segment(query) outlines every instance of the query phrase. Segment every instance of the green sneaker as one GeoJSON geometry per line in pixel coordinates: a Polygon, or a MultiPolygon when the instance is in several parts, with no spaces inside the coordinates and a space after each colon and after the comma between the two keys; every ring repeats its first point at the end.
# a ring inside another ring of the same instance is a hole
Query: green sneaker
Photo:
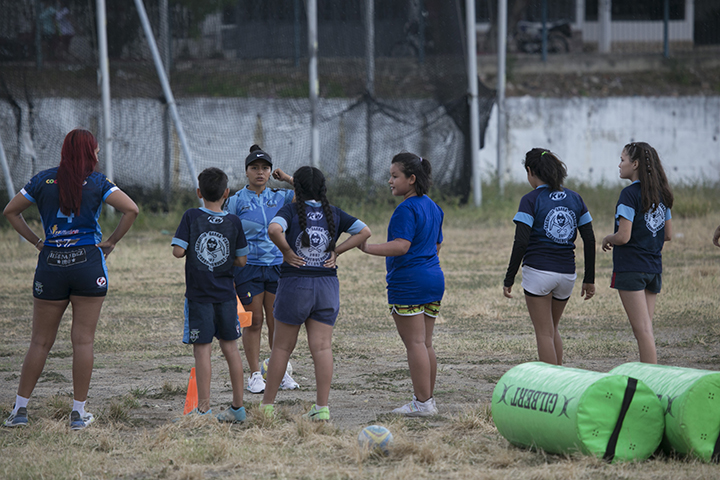
{"type": "Polygon", "coordinates": [[[330,417],[329,411],[329,407],[326,406],[321,408],[317,408],[317,405],[314,404],[309,412],[303,415],[303,418],[313,421],[329,421],[330,417]]]}
{"type": "Polygon", "coordinates": [[[271,419],[275,418],[275,411],[274,406],[275,405],[271,404],[266,405],[260,404],[259,408],[262,414],[267,418],[271,419]]]}

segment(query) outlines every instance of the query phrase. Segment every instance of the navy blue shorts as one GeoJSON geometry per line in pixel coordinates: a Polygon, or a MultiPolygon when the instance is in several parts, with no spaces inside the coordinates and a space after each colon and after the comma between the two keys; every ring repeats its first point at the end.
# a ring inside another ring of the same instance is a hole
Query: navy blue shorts
{"type": "Polygon", "coordinates": [[[308,277],[298,276],[281,277],[274,304],[274,316],[276,321],[292,325],[301,325],[309,318],[334,327],[339,311],[339,284],[337,276],[308,277]]]}
{"type": "Polygon", "coordinates": [[[44,247],[39,255],[33,283],[33,294],[35,298],[52,301],[69,299],[70,295],[90,297],[101,297],[107,294],[108,286],[107,269],[104,256],[101,249],[94,245],[65,248],[44,247]]]}
{"type": "Polygon", "coordinates": [[[280,274],[280,265],[270,266],[245,265],[245,267],[237,268],[234,278],[237,295],[243,305],[247,305],[251,303],[253,297],[264,292],[267,292],[275,295],[277,291],[280,274]]]}
{"type": "Polygon", "coordinates": [[[653,293],[657,294],[661,291],[662,283],[662,277],[660,273],[623,272],[613,272],[611,283],[610,287],[618,290],[633,291],[648,290],[653,293]]]}
{"type": "Polygon", "coordinates": [[[237,305],[236,298],[230,301],[218,303],[201,303],[185,298],[185,317],[183,343],[188,344],[203,344],[212,343],[213,337],[223,340],[232,341],[241,337],[241,329],[237,314],[237,305]]]}

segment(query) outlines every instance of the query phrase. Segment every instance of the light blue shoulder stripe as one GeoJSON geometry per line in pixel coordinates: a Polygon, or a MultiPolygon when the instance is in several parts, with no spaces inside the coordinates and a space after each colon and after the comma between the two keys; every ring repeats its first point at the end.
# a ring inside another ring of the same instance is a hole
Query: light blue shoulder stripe
{"type": "Polygon", "coordinates": [[[33,203],[36,203],[36,201],[23,187],[20,192],[24,197],[33,203]]]}
{"type": "Polygon", "coordinates": [[[105,201],[109,195],[118,190],[119,190],[119,187],[115,186],[114,186],[105,193],[107,194],[104,195],[102,200],[105,201]]]}
{"type": "Polygon", "coordinates": [[[668,209],[666,209],[666,213],[665,218],[666,221],[672,219],[671,211],[668,207],[668,209]]]}
{"type": "Polygon", "coordinates": [[[358,219],[353,224],[347,231],[348,234],[353,235],[360,233],[367,225],[365,223],[358,219]]]}
{"type": "Polygon", "coordinates": [[[188,244],[189,243],[185,241],[176,237],[173,237],[171,244],[173,246],[179,246],[184,249],[187,250],[188,244]]]}
{"type": "Polygon", "coordinates": [[[534,221],[534,217],[526,213],[522,212],[517,212],[513,219],[513,221],[520,222],[526,224],[531,227],[533,226],[534,221]]]}
{"type": "Polygon", "coordinates": [[[247,256],[249,253],[249,248],[247,245],[246,247],[239,249],[238,248],[235,252],[235,256],[238,257],[247,256]]]}
{"type": "Polygon", "coordinates": [[[288,225],[285,219],[281,217],[277,216],[275,218],[274,216],[270,222],[270,223],[274,223],[279,224],[282,228],[283,233],[287,230],[288,226],[288,225]]]}
{"type": "Polygon", "coordinates": [[[582,215],[578,223],[578,226],[581,226],[586,224],[592,222],[592,218],[589,212],[586,212],[586,213],[582,215]]]}
{"type": "Polygon", "coordinates": [[[615,217],[616,219],[620,217],[626,218],[632,222],[635,216],[635,210],[629,206],[622,204],[617,205],[617,209],[615,217]]]}

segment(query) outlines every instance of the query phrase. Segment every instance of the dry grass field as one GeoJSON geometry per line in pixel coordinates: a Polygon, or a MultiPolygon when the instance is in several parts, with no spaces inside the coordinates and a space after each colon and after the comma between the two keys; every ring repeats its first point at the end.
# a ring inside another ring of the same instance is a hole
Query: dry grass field
{"type": "MultiPolygon", "coordinates": [[[[161,232],[161,220],[147,221],[145,227],[133,229],[109,258],[110,291],[101,315],[95,346],[95,365],[88,405],[98,421],[85,431],[73,432],[67,427],[72,397],[69,316],[64,322],[29,406],[30,424],[26,429],[0,429],[0,478],[253,478],[356,479],[493,478],[538,479],[637,478],[641,479],[718,478],[720,467],[660,454],[642,463],[608,464],[595,458],[553,455],[511,446],[495,429],[490,412],[491,393],[498,380],[511,366],[536,359],[535,339],[522,295],[504,299],[501,287],[514,231],[510,220],[477,219],[459,209],[448,209],[441,260],[448,284],[435,339],[439,368],[436,392],[439,415],[426,419],[397,419],[386,413],[409,400],[412,394],[404,351],[386,306],[383,259],[353,251],[340,258],[341,311],[334,335],[335,372],[330,401],[332,422],[313,425],[299,418],[314,401],[314,372],[303,333],[291,359],[301,390],[278,394],[278,418],[270,422],[258,415],[259,396],[246,393],[244,402],[250,414],[246,424],[227,426],[206,418],[181,418],[189,372],[193,364],[192,349],[182,344],[183,262],[171,257],[170,235],[161,232]],[[396,438],[392,454],[385,459],[367,455],[358,448],[356,439],[361,427],[377,423],[387,426],[396,438]]],[[[674,217],[675,239],[665,247],[663,292],[658,298],[655,327],[659,363],[714,370],[720,368],[720,250],[711,244],[711,235],[720,220],[720,215],[707,212],[687,218],[674,217]]],[[[638,359],[636,343],[616,292],[610,290],[611,255],[598,250],[597,294],[590,302],[579,299],[579,282],[561,323],[567,366],[605,372],[620,364],[638,359]]],[[[29,343],[32,299],[31,284],[37,253],[7,229],[0,232],[0,412],[4,418],[12,407],[22,360],[29,343]]],[[[226,407],[231,398],[227,368],[217,345],[213,352],[212,400],[214,412],[226,407]]],[[[383,240],[389,211],[371,222],[375,243],[383,240]]],[[[598,241],[613,229],[610,216],[594,221],[598,241]]],[[[582,264],[582,242],[578,241],[578,258],[582,264]]],[[[270,354],[263,338],[262,357],[270,354]]]]}

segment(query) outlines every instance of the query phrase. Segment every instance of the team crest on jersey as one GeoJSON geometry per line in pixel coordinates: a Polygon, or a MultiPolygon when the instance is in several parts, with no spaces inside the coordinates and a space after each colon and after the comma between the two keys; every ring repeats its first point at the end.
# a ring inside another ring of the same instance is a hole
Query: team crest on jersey
{"type": "Polygon", "coordinates": [[[195,252],[198,260],[203,264],[207,266],[210,271],[219,266],[223,265],[229,257],[230,253],[230,247],[229,240],[221,234],[213,231],[209,231],[201,234],[195,244],[195,252]]]}
{"type": "Polygon", "coordinates": [[[659,231],[664,228],[665,223],[665,219],[666,207],[661,203],[656,208],[654,203],[649,211],[645,213],[644,217],[646,225],[648,230],[652,232],[653,237],[656,237],[659,231]]]}
{"type": "Polygon", "coordinates": [[[34,287],[36,294],[40,295],[41,294],[43,293],[43,285],[41,282],[37,281],[36,280],[34,287]]]}
{"type": "Polygon", "coordinates": [[[196,342],[199,338],[199,329],[192,329],[191,331],[190,329],[189,336],[190,342],[196,342]]]}
{"type": "Polygon", "coordinates": [[[322,219],[324,216],[322,211],[311,211],[307,213],[307,218],[314,221],[318,221],[322,219]]]}
{"type": "Polygon", "coordinates": [[[559,201],[565,199],[567,196],[566,192],[562,191],[556,191],[549,194],[549,198],[554,201],[559,201]]]}
{"type": "Polygon", "coordinates": [[[302,257],[306,262],[306,266],[322,266],[329,255],[325,250],[330,241],[328,231],[321,227],[313,226],[306,229],[309,237],[310,243],[309,247],[302,246],[302,235],[298,236],[295,245],[298,255],[302,257]]]}
{"type": "Polygon", "coordinates": [[[558,206],[550,211],[545,218],[544,227],[547,237],[558,243],[563,244],[568,243],[576,228],[576,218],[574,212],[563,206],[558,206]]]}
{"type": "Polygon", "coordinates": [[[208,222],[212,224],[220,224],[224,221],[222,216],[212,215],[208,217],[208,222]]]}

